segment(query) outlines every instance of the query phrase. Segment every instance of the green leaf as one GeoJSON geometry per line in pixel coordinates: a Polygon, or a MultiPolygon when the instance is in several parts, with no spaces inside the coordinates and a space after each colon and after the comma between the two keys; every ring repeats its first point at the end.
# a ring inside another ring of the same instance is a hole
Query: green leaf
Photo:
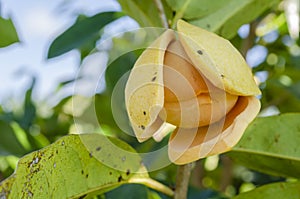
{"type": "Polygon", "coordinates": [[[172,9],[174,11],[178,13],[182,12],[183,18],[189,20],[203,17],[216,11],[227,4],[228,4],[228,0],[178,0],[166,0],[168,4],[172,9]]]}
{"type": "Polygon", "coordinates": [[[96,36],[100,37],[100,31],[104,26],[117,19],[124,15],[118,12],[103,12],[105,13],[100,13],[93,16],[77,20],[74,25],[73,25],[63,33],[54,40],[49,49],[48,54],[48,58],[52,58],[63,54],[73,49],[82,47],[91,40],[95,40],[96,36]]]}
{"type": "Polygon", "coordinates": [[[135,199],[147,199],[148,197],[148,190],[145,186],[136,184],[128,184],[124,185],[123,185],[105,194],[105,199],[124,199],[124,196],[126,196],[126,198],[135,199]]]}
{"type": "MultiPolygon", "coordinates": [[[[131,1],[125,0],[118,0],[121,6],[123,11],[125,12],[139,23],[141,27],[163,27],[163,25],[162,20],[161,20],[159,11],[155,3],[155,1],[151,0],[152,1],[146,0],[129,0],[131,1]]],[[[170,9],[163,0],[164,7],[164,11],[166,15],[167,18],[172,16],[171,15],[171,9],[170,9]]]]}
{"type": "Polygon", "coordinates": [[[24,155],[24,154],[26,151],[22,145],[20,143],[17,138],[13,129],[9,124],[5,122],[0,120],[0,137],[1,135],[0,144],[0,155],[3,156],[12,155],[19,156],[24,155]]]}
{"type": "Polygon", "coordinates": [[[96,191],[113,188],[127,182],[129,178],[133,176],[133,173],[138,171],[140,167],[140,163],[138,159],[129,159],[125,154],[127,153],[118,152],[110,151],[109,144],[116,144],[125,150],[134,151],[128,145],[116,139],[112,139],[112,142],[108,142],[108,139],[103,136],[96,134],[87,134],[83,135],[72,135],[64,137],[53,144],[39,151],[34,152],[22,158],[19,162],[15,174],[0,184],[0,193],[4,193],[11,198],[26,198],[32,196],[39,198],[75,198],[96,191]],[[105,165],[104,161],[108,161],[116,165],[105,165]],[[123,170],[127,167],[127,171],[123,170]]]}
{"type": "Polygon", "coordinates": [[[255,189],[251,191],[240,194],[238,196],[231,198],[234,199],[251,199],[256,198],[271,199],[296,198],[300,198],[300,184],[299,182],[295,183],[291,183],[282,182],[278,183],[274,183],[262,186],[255,189]]]}
{"type": "MultiPolygon", "coordinates": [[[[126,53],[120,56],[115,60],[111,63],[109,65],[106,70],[105,74],[105,78],[107,86],[109,90],[109,91],[113,91],[114,88],[117,83],[126,72],[130,72],[130,71],[133,66],[135,62],[139,56],[141,54],[142,50],[137,50],[126,53]]],[[[126,80],[127,82],[127,77],[126,80]]]]}
{"type": "Polygon", "coordinates": [[[132,147],[116,138],[111,138],[98,134],[84,134],[80,135],[72,135],[66,136],[45,148],[27,155],[20,159],[16,170],[14,174],[0,183],[0,196],[8,198],[80,198],[106,192],[126,183],[136,183],[145,184],[155,188],[170,191],[161,184],[149,178],[147,173],[145,167],[141,165],[141,159],[132,147]]]}
{"type": "Polygon", "coordinates": [[[241,140],[239,142],[228,154],[230,157],[239,163],[249,168],[262,172],[273,175],[286,177],[287,176],[300,178],[300,149],[299,145],[300,141],[300,113],[290,113],[277,116],[267,117],[261,118],[257,118],[247,129],[241,140]]]}
{"type": "Polygon", "coordinates": [[[5,19],[0,17],[0,47],[5,47],[16,42],[19,42],[18,36],[15,28],[11,19],[5,19]]]}
{"type": "MultiPolygon", "coordinates": [[[[237,30],[244,24],[249,23],[254,20],[258,17],[265,11],[269,8],[275,5],[280,1],[278,0],[263,0],[265,1],[257,0],[246,0],[242,1],[238,0],[228,0],[223,4],[221,0],[217,5],[218,9],[216,10],[212,6],[213,2],[217,1],[211,1],[205,8],[209,14],[203,17],[197,19],[193,19],[189,21],[190,23],[216,33],[228,39],[232,38],[237,34],[237,30]]],[[[195,11],[202,5],[195,5],[191,6],[195,11]]],[[[188,13],[189,10],[185,10],[184,13],[188,13]]],[[[189,2],[194,2],[193,0],[189,2]]],[[[192,17],[193,16],[187,16],[192,17]]]]}
{"type": "Polygon", "coordinates": [[[34,103],[32,99],[32,93],[36,83],[36,79],[34,78],[33,77],[32,82],[30,88],[26,91],[25,96],[25,98],[23,108],[24,112],[21,118],[18,119],[18,122],[22,128],[26,131],[29,131],[30,128],[33,124],[36,118],[36,108],[34,103]]]}

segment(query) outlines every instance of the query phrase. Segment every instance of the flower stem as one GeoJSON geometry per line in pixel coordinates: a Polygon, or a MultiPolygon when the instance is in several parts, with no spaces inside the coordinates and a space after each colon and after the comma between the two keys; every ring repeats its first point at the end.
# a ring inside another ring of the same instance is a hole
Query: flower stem
{"type": "Polygon", "coordinates": [[[181,165],[178,167],[176,183],[176,187],[174,197],[174,199],[186,199],[187,197],[188,188],[190,176],[192,170],[194,166],[194,163],[187,163],[189,164],[181,165]]]}

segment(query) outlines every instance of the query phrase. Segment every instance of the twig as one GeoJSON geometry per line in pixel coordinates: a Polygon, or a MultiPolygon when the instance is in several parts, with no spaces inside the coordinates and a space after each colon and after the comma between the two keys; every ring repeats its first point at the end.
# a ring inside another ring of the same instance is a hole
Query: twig
{"type": "Polygon", "coordinates": [[[203,188],[203,185],[202,180],[204,176],[203,160],[200,160],[195,163],[195,167],[192,172],[191,177],[191,185],[199,189],[203,188]]]}
{"type": "Polygon", "coordinates": [[[220,191],[225,192],[226,188],[232,183],[232,177],[233,179],[232,173],[232,169],[233,165],[232,164],[232,160],[228,157],[222,154],[221,159],[223,166],[222,175],[220,183],[220,191]]]}
{"type": "Polygon", "coordinates": [[[246,57],[246,55],[249,49],[252,48],[255,42],[255,36],[256,38],[255,31],[258,24],[258,22],[257,21],[250,23],[250,28],[248,37],[246,39],[242,40],[242,44],[240,49],[241,53],[244,56],[242,57],[246,57]]]}
{"type": "Polygon", "coordinates": [[[162,0],[154,0],[155,3],[158,9],[160,18],[161,18],[161,21],[164,28],[168,29],[169,27],[166,15],[164,10],[163,5],[161,1],[162,0]]]}
{"type": "Polygon", "coordinates": [[[146,178],[133,177],[129,179],[129,183],[143,184],[144,185],[155,190],[165,194],[172,197],[174,194],[173,190],[172,190],[168,187],[150,178],[144,177],[146,178]]]}
{"type": "Polygon", "coordinates": [[[191,172],[194,166],[194,163],[187,163],[189,164],[181,165],[178,168],[177,175],[175,192],[174,197],[174,199],[185,199],[187,198],[187,194],[189,182],[191,172]]]}

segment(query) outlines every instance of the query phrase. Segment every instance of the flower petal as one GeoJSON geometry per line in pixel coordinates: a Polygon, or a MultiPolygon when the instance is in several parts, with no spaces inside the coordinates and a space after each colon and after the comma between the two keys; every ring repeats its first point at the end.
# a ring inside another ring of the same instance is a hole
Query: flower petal
{"type": "Polygon", "coordinates": [[[163,72],[163,63],[165,51],[171,41],[175,39],[174,31],[170,30],[167,30],[147,48],[137,60],[131,72],[125,88],[125,102],[129,118],[133,129],[138,140],[141,142],[152,136],[155,132],[163,123],[158,118],[159,113],[163,107],[164,101],[163,72]]]}
{"type": "Polygon", "coordinates": [[[227,40],[215,34],[188,23],[182,20],[178,20],[177,27],[179,34],[179,39],[187,54],[195,65],[207,79],[221,89],[225,88],[226,92],[236,95],[245,96],[257,95],[261,93],[255,82],[250,69],[243,57],[233,45],[227,40]]]}
{"type": "Polygon", "coordinates": [[[202,93],[208,93],[207,80],[203,79],[201,74],[198,69],[193,66],[188,56],[185,52],[184,49],[178,40],[177,40],[170,43],[165,54],[163,74],[164,84],[165,89],[164,92],[165,102],[176,102],[186,100],[193,98],[202,93]]]}
{"type": "Polygon", "coordinates": [[[238,99],[238,96],[229,94],[218,88],[210,86],[210,94],[203,94],[189,100],[177,102],[165,102],[164,109],[165,110],[160,113],[160,117],[165,119],[168,122],[179,127],[188,128],[193,128],[203,126],[214,123],[218,121],[226,115],[235,105],[238,99]]]}
{"type": "Polygon", "coordinates": [[[258,113],[260,109],[260,103],[258,99],[252,96],[250,97],[240,97],[237,103],[234,108],[230,111],[226,117],[218,122],[208,126],[196,128],[177,128],[172,134],[169,141],[169,157],[171,161],[177,164],[184,164],[195,161],[202,158],[216,154],[220,154],[229,150],[239,141],[245,130],[251,121],[255,118],[258,113]]]}

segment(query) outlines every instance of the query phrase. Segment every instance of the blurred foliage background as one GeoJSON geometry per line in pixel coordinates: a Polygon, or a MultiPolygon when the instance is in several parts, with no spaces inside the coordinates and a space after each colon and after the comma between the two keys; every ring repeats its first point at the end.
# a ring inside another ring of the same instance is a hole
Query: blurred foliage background
{"type": "MultiPolygon", "coordinates": [[[[73,93],[61,96],[56,103],[48,103],[46,98],[43,102],[33,100],[32,93],[36,86],[35,77],[32,77],[32,84],[25,93],[24,101],[14,108],[10,109],[0,105],[0,181],[12,174],[19,158],[32,151],[45,147],[62,136],[73,133],[84,132],[96,132],[120,138],[128,143],[140,152],[152,151],[166,145],[167,138],[158,144],[152,140],[142,144],[138,143],[132,135],[125,109],[123,92],[128,74],[135,61],[144,49],[162,30],[147,29],[122,32],[110,36],[102,29],[118,25],[115,20],[120,21],[124,16],[129,16],[142,27],[157,27],[162,28],[166,25],[155,1],[119,0],[123,12],[102,12],[92,16],[86,16],[79,13],[76,22],[53,40],[48,50],[48,59],[52,59],[72,50],[80,52],[81,63],[77,77],[60,83],[53,95],[58,95],[64,88],[71,86],[75,88],[73,93]],[[104,67],[97,65],[91,71],[100,76],[93,77],[84,72],[85,63],[94,56],[100,56],[101,53],[105,53],[107,60],[104,67]],[[92,87],[87,95],[83,95],[81,86],[87,84],[92,82],[92,87]]],[[[183,18],[191,23],[215,32],[230,40],[234,45],[245,57],[252,68],[262,92],[260,97],[262,104],[260,117],[290,112],[300,112],[300,52],[299,29],[299,0],[269,0],[227,1],[199,1],[161,0],[165,13],[164,17],[169,26],[175,28],[176,19],[183,18]]],[[[295,179],[272,176],[249,169],[231,160],[227,155],[223,154],[219,156],[214,156],[198,161],[193,171],[189,196],[191,198],[226,198],[268,183],[295,179]]],[[[19,41],[18,32],[10,19],[0,18],[0,46],[4,51],[7,46],[19,41]]],[[[152,177],[173,188],[175,180],[176,166],[172,165],[160,170],[149,173],[152,177]]],[[[134,190],[139,190],[136,197],[149,194],[147,188],[141,185],[128,185],[117,189],[107,194],[107,198],[117,198],[123,195],[118,193],[130,193],[134,190]]]]}

